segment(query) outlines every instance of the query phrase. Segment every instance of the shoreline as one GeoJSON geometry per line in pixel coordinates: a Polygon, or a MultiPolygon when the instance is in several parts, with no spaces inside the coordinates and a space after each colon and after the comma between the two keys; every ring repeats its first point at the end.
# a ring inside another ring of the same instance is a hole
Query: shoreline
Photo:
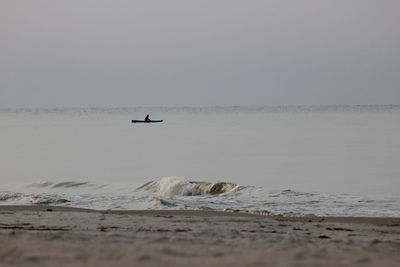
{"type": "Polygon", "coordinates": [[[347,216],[301,216],[293,215],[295,216],[287,215],[265,215],[252,213],[225,211],[201,210],[101,210],[72,207],[45,205],[0,205],[0,211],[49,211],[47,210],[58,212],[82,212],[104,214],[127,215],[154,216],[160,215],[181,216],[189,216],[218,217],[222,216],[229,217],[243,217],[266,218],[271,218],[279,220],[283,220],[301,222],[305,222],[310,220],[317,221],[323,220],[326,222],[349,223],[370,223],[383,224],[387,222],[400,223],[400,217],[369,217],[347,216]]]}
{"type": "Polygon", "coordinates": [[[54,206],[0,206],[0,266],[137,266],[306,266],[397,266],[400,261],[400,218],[368,217],[297,217],[269,216],[243,213],[189,210],[95,210],[54,206]]]}

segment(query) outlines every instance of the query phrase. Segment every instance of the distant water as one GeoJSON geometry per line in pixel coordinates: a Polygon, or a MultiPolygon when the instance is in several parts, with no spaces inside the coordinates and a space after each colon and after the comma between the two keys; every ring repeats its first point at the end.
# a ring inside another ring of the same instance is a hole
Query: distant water
{"type": "Polygon", "coordinates": [[[0,109],[1,130],[0,135],[0,205],[14,204],[33,205],[49,204],[99,209],[207,209],[262,213],[292,213],[337,216],[400,216],[400,105],[382,106],[277,107],[214,107],[198,108],[184,107],[158,108],[70,109],[0,109]],[[164,119],[162,124],[130,124],[131,119],[143,119],[147,113],[153,119],[164,119]]]}

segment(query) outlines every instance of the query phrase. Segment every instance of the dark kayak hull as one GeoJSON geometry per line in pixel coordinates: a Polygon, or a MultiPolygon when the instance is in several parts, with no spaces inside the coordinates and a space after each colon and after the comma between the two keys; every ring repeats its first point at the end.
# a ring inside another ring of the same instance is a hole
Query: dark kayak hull
{"type": "Polygon", "coordinates": [[[139,120],[132,120],[132,123],[159,123],[164,121],[162,120],[153,120],[149,121],[139,120]]]}

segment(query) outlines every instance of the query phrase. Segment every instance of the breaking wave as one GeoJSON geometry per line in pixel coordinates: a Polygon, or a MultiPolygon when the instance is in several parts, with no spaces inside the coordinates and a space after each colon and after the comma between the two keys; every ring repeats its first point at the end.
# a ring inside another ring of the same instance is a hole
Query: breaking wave
{"type": "Polygon", "coordinates": [[[400,198],[392,197],[370,198],[347,194],[333,194],[313,192],[300,192],[288,189],[284,190],[270,191],[264,188],[252,186],[243,186],[229,182],[211,182],[193,181],[183,178],[172,176],[150,181],[139,186],[135,184],[119,184],[115,183],[107,184],[67,181],[38,183],[26,185],[17,185],[10,187],[0,186],[0,205],[54,205],[103,210],[111,209],[120,210],[164,210],[168,209],[201,210],[210,210],[247,213],[253,213],[267,215],[282,214],[290,216],[300,216],[312,214],[323,216],[374,216],[399,217],[400,198]]]}
{"type": "Polygon", "coordinates": [[[57,204],[61,204],[71,202],[71,201],[64,198],[60,198],[60,197],[56,195],[36,194],[26,194],[18,193],[0,192],[0,201],[5,202],[7,202],[7,204],[22,204],[24,205],[29,204],[42,205],[57,204]]]}
{"type": "Polygon", "coordinates": [[[246,187],[244,187],[233,183],[225,182],[212,183],[206,182],[200,182],[190,181],[186,179],[178,177],[164,177],[157,181],[148,182],[136,189],[141,190],[150,191],[156,193],[160,196],[187,196],[210,195],[218,195],[225,194],[233,192],[236,192],[246,187]]]}

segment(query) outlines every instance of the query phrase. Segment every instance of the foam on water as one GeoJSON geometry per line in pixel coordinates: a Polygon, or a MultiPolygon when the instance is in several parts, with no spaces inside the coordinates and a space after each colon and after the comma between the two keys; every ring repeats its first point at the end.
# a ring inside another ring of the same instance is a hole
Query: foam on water
{"type": "Polygon", "coordinates": [[[300,192],[291,190],[269,191],[265,188],[249,186],[242,186],[227,182],[210,183],[206,182],[195,182],[181,177],[164,177],[157,180],[147,182],[140,186],[108,184],[98,184],[86,182],[74,182],[70,181],[54,183],[48,182],[16,186],[6,191],[0,191],[0,205],[55,205],[105,210],[109,209],[118,209],[122,210],[135,209],[172,209],[211,210],[253,213],[269,215],[274,214],[282,214],[294,216],[304,215],[335,216],[343,216],[400,217],[400,198],[391,197],[370,198],[348,194],[325,194],[314,192],[300,192]]]}
{"type": "Polygon", "coordinates": [[[190,183],[186,180],[182,178],[172,177],[167,177],[163,178],[157,183],[158,187],[158,194],[161,196],[173,196],[177,195],[186,196],[196,195],[199,194],[194,185],[190,183]]]}

